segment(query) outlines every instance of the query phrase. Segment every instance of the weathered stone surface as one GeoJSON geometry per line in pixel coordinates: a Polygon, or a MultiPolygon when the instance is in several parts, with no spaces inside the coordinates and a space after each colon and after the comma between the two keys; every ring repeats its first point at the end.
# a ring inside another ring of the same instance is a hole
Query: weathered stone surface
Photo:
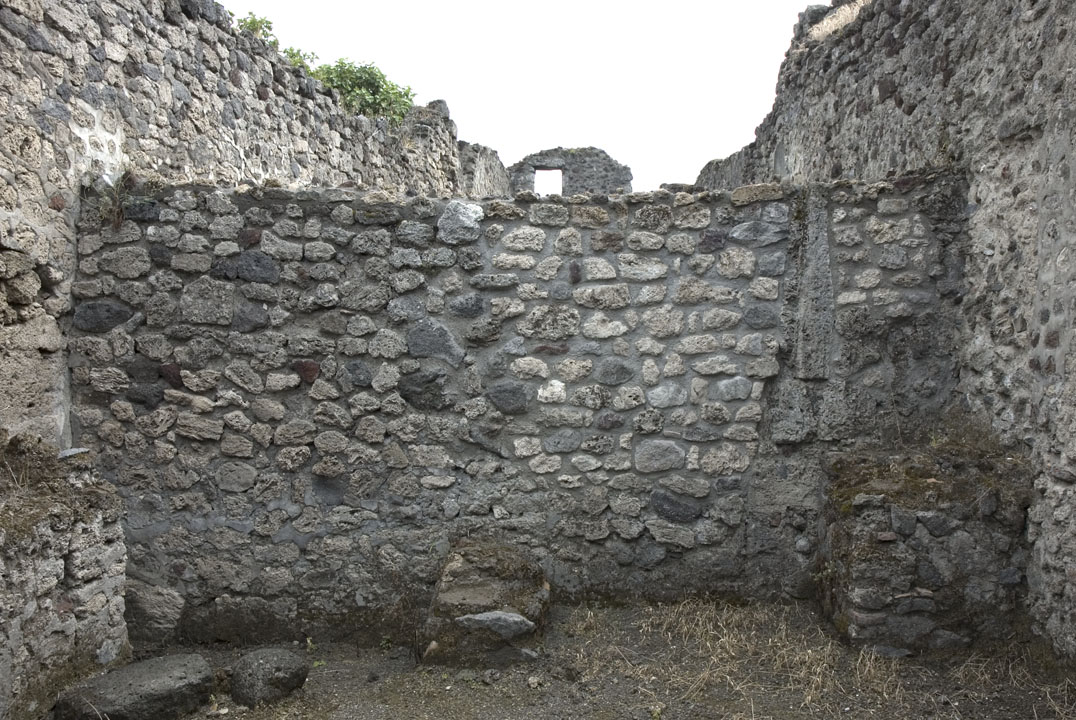
{"type": "Polygon", "coordinates": [[[706,479],[695,476],[687,475],[666,475],[659,478],[659,483],[663,486],[683,495],[699,498],[706,497],[710,491],[710,482],[706,479]]]}
{"type": "Polygon", "coordinates": [[[453,401],[446,389],[447,373],[441,369],[424,369],[402,377],[397,385],[397,389],[404,400],[417,409],[422,410],[441,410],[451,405],[453,401]]]}
{"type": "Polygon", "coordinates": [[[522,320],[516,325],[520,335],[548,340],[561,340],[571,337],[580,331],[580,316],[578,310],[573,308],[553,305],[540,305],[533,310],[522,320]]]}
{"type": "Polygon", "coordinates": [[[513,231],[504,237],[501,241],[505,248],[518,252],[540,252],[544,249],[546,241],[546,232],[540,228],[526,226],[513,231]]]}
{"type": "Polygon", "coordinates": [[[631,301],[629,286],[625,284],[578,288],[573,291],[572,296],[575,302],[583,307],[610,310],[627,307],[631,301]]]}
{"type": "Polygon", "coordinates": [[[168,642],[172,640],[181,617],[185,602],[182,596],[173,589],[142,582],[135,578],[128,578],[124,594],[125,614],[128,619],[128,628],[132,640],[154,643],[168,642]]]}
{"type": "Polygon", "coordinates": [[[637,471],[645,473],[660,472],[683,467],[686,455],[684,448],[674,441],[664,440],[646,440],[638,443],[635,452],[635,467],[637,471]]]}
{"type": "Polygon", "coordinates": [[[699,503],[688,498],[679,497],[671,493],[656,489],[650,496],[650,506],[653,511],[663,518],[672,522],[683,523],[689,523],[702,515],[702,508],[699,503]]]}
{"type": "Polygon", "coordinates": [[[756,202],[782,199],[783,193],[781,186],[777,184],[757,184],[755,185],[741,186],[734,189],[731,194],[731,200],[734,205],[748,205],[756,202]]]}
{"type": "Polygon", "coordinates": [[[179,306],[182,319],[187,322],[223,325],[231,324],[234,307],[234,289],[232,285],[205,277],[201,277],[186,286],[181,297],[179,306]]]}
{"type": "Polygon", "coordinates": [[[296,419],[284,423],[277,427],[273,437],[274,443],[278,445],[304,445],[312,443],[316,434],[317,428],[312,422],[304,419],[296,419]]]}
{"type": "Polygon", "coordinates": [[[247,653],[235,663],[232,670],[230,692],[235,702],[248,707],[253,707],[278,702],[304,685],[309,669],[306,659],[286,650],[266,648],[247,653]]]}
{"type": "Polygon", "coordinates": [[[463,360],[465,352],[450,332],[444,325],[428,318],[416,322],[407,332],[407,347],[409,355],[419,358],[435,358],[443,360],[454,367],[458,367],[463,360]]]}
{"type": "MultiPolygon", "coordinates": [[[[562,194],[568,196],[583,193],[595,193],[630,192],[632,176],[630,168],[617,162],[599,148],[585,148],[556,148],[529,155],[508,169],[513,192],[533,191],[535,171],[539,169],[547,170],[562,170],[562,194]]],[[[591,219],[597,221],[600,216],[591,219]]]]}
{"type": "Polygon", "coordinates": [[[225,462],[217,469],[217,486],[222,490],[233,492],[242,492],[253,487],[257,479],[258,473],[257,469],[245,462],[225,462]]]}
{"type": "Polygon", "coordinates": [[[481,231],[479,222],[485,215],[480,205],[453,200],[446,206],[437,223],[437,237],[439,241],[449,245],[469,244],[475,242],[480,236],[481,231]]]}
{"type": "Polygon", "coordinates": [[[532,386],[524,383],[509,381],[503,381],[491,385],[486,391],[486,395],[496,408],[506,414],[518,415],[526,412],[534,394],[532,386]]]}
{"type": "Polygon", "coordinates": [[[223,434],[224,428],[223,421],[215,418],[197,415],[190,413],[179,413],[175,427],[176,434],[196,440],[219,440],[223,434]]]}
{"type": "Polygon", "coordinates": [[[509,640],[532,633],[537,628],[536,624],[518,613],[501,611],[498,610],[466,615],[455,618],[456,623],[470,630],[485,630],[496,634],[505,640],[509,640]]]}
{"type": "Polygon", "coordinates": [[[76,305],[72,322],[75,328],[84,332],[97,333],[106,332],[130,319],[134,313],[133,309],[122,303],[111,300],[95,300],[80,303],[76,305]]]}
{"type": "Polygon", "coordinates": [[[516,548],[469,540],[454,547],[442,570],[422,633],[425,659],[443,663],[487,667],[491,664],[502,665],[522,659],[519,648],[525,646],[544,619],[549,600],[549,585],[537,563],[516,548]]]}
{"type": "Polygon", "coordinates": [[[612,386],[619,385],[632,379],[635,375],[635,371],[630,364],[620,360],[608,358],[600,361],[597,366],[593,374],[595,380],[602,384],[612,386]]]}
{"type": "Polygon", "coordinates": [[[160,657],[131,664],[65,691],[60,697],[53,711],[56,720],[97,720],[103,716],[120,720],[133,720],[137,718],[175,718],[192,711],[208,702],[213,685],[213,676],[211,668],[202,656],[193,654],[160,657]]]}

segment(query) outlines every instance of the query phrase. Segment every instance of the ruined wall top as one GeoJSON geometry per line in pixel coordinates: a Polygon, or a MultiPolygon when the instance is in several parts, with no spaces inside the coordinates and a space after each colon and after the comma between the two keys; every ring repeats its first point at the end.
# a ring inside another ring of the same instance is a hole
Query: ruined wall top
{"type": "Polygon", "coordinates": [[[70,284],[74,271],[74,228],[85,186],[131,175],[168,184],[190,182],[233,188],[242,184],[364,186],[437,196],[481,197],[508,194],[508,177],[495,152],[482,146],[460,145],[444,102],[414,108],[400,125],[345,112],[328,89],[293,66],[266,42],[232,28],[228,12],[212,0],[131,1],[22,0],[0,4],[0,215],[0,247],[5,254],[0,279],[0,345],[9,351],[0,362],[9,389],[0,400],[0,425],[40,434],[62,445],[68,444],[66,380],[60,319],[70,310],[70,284]]]}
{"type": "Polygon", "coordinates": [[[604,194],[631,191],[632,174],[630,168],[617,162],[604,151],[594,147],[565,149],[558,147],[529,155],[509,168],[512,192],[534,191],[535,170],[561,170],[563,186],[561,193],[566,196],[588,193],[604,194]]]}

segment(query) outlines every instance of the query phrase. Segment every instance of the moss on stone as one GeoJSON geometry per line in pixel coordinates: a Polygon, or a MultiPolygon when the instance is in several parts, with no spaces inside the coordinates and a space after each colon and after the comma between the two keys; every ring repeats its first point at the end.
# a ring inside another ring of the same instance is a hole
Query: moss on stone
{"type": "Polygon", "coordinates": [[[841,517],[853,514],[855,498],[861,494],[884,495],[890,503],[909,508],[922,508],[955,503],[971,506],[980,501],[986,492],[997,491],[999,505],[1026,508],[1030,502],[1034,467],[1026,451],[1021,448],[1002,445],[996,433],[975,418],[962,413],[949,413],[938,418],[936,422],[906,441],[901,439],[886,447],[870,447],[832,454],[825,466],[831,481],[828,490],[829,504],[841,517]]]}

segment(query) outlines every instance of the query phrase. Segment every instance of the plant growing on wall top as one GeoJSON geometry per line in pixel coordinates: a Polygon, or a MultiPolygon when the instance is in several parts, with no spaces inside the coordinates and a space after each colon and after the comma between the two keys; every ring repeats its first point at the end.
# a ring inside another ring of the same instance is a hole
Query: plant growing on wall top
{"type": "MultiPolygon", "coordinates": [[[[389,80],[381,70],[372,63],[357,65],[348,59],[340,59],[334,64],[324,64],[314,67],[317,55],[292,47],[288,47],[280,51],[290,64],[301,69],[327,86],[339,92],[341,103],[346,110],[372,117],[384,117],[396,124],[400,123],[413,104],[414,92],[408,87],[399,85],[389,80]]],[[[279,41],[272,32],[273,24],[267,18],[255,16],[253,12],[236,21],[237,28],[263,40],[274,49],[279,50],[279,41]]]]}
{"type": "Polygon", "coordinates": [[[311,73],[326,85],[339,91],[341,95],[341,102],[346,109],[370,116],[383,116],[395,122],[400,122],[412,105],[414,94],[409,87],[402,87],[390,81],[379,68],[372,64],[357,65],[346,59],[340,59],[334,65],[322,64],[311,73]]]}
{"type": "Polygon", "coordinates": [[[266,41],[269,45],[275,49],[278,47],[279,42],[272,32],[273,25],[271,21],[264,17],[255,16],[253,12],[249,12],[247,16],[239,19],[236,22],[237,27],[241,30],[249,32],[255,37],[266,41]]]}

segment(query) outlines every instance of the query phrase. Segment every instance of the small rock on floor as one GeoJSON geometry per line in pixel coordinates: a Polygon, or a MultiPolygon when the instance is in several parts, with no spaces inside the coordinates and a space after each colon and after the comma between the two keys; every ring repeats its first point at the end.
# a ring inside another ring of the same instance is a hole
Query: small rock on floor
{"type": "Polygon", "coordinates": [[[279,701],[304,684],[309,670],[306,660],[291,651],[268,648],[253,651],[242,657],[234,666],[231,682],[231,695],[237,703],[250,707],[279,701]]]}

